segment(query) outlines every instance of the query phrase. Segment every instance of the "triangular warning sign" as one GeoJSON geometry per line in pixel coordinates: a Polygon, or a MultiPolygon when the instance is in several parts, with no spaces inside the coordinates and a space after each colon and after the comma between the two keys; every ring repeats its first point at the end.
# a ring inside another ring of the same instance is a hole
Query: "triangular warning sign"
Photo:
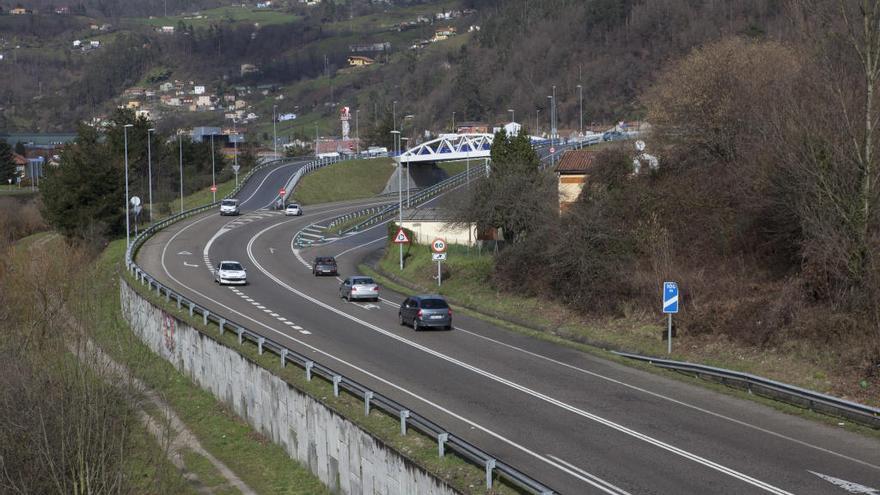
{"type": "Polygon", "coordinates": [[[400,244],[405,243],[409,243],[410,241],[407,236],[405,232],[402,228],[400,228],[395,236],[393,242],[396,243],[400,244]]]}

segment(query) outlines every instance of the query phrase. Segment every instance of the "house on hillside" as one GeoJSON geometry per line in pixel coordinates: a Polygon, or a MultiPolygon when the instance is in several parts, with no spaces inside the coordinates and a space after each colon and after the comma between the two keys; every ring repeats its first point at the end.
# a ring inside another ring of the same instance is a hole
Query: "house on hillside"
{"type": "Polygon", "coordinates": [[[70,10],[68,6],[60,6],[55,8],[55,14],[62,15],[68,15],[70,14],[70,10]]]}
{"type": "Polygon", "coordinates": [[[577,201],[587,181],[595,156],[595,151],[584,149],[578,150],[570,150],[565,152],[555,170],[557,178],[558,191],[559,195],[559,205],[560,213],[564,213],[571,205],[577,201]]]}
{"type": "Polygon", "coordinates": [[[350,66],[357,67],[368,66],[374,64],[375,60],[369,57],[353,55],[348,57],[348,63],[350,66]]]}
{"type": "Polygon", "coordinates": [[[8,12],[12,15],[23,15],[32,14],[33,12],[32,10],[21,7],[17,7],[12,9],[8,12]]]}

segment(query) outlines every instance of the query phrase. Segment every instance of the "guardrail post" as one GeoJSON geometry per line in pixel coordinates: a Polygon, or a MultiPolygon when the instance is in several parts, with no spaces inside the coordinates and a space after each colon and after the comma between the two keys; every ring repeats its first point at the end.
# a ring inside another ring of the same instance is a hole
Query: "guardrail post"
{"type": "Polygon", "coordinates": [[[371,400],[373,397],[374,393],[371,391],[365,391],[364,396],[364,412],[365,416],[369,416],[370,410],[370,404],[371,400]]]}
{"type": "Polygon", "coordinates": [[[181,297],[179,294],[176,296],[177,302],[177,306],[178,310],[181,309],[182,306],[181,301],[181,297]]]}
{"type": "Polygon", "coordinates": [[[166,302],[167,304],[170,300],[170,291],[167,287],[165,290],[166,302]]]}
{"type": "Polygon", "coordinates": [[[189,314],[191,317],[194,316],[194,303],[190,302],[189,305],[189,314]]]}
{"type": "Polygon", "coordinates": [[[339,396],[339,385],[342,379],[343,378],[339,375],[334,375],[332,378],[334,392],[334,396],[337,397],[339,396]]]}
{"type": "Polygon", "coordinates": [[[437,440],[438,444],[438,454],[440,458],[444,457],[445,453],[445,444],[448,440],[449,433],[444,432],[438,434],[437,440]]]}
{"type": "Polygon", "coordinates": [[[204,310],[203,313],[203,325],[207,325],[210,312],[206,310],[204,310]]]}
{"type": "Polygon", "coordinates": [[[258,340],[258,354],[262,355],[263,353],[263,345],[265,341],[265,338],[261,337],[259,337],[258,340]]]}
{"type": "Polygon", "coordinates": [[[400,413],[400,419],[401,435],[406,435],[406,419],[410,417],[410,411],[408,410],[401,410],[400,413]]]}
{"type": "Polygon", "coordinates": [[[286,358],[288,353],[288,349],[283,349],[281,350],[280,359],[281,365],[282,367],[286,367],[286,358]]]}
{"type": "Polygon", "coordinates": [[[223,335],[224,331],[224,327],[226,323],[226,321],[224,318],[220,318],[218,322],[219,332],[221,336],[223,335]]]}
{"type": "Polygon", "coordinates": [[[243,342],[243,338],[244,328],[240,327],[238,327],[236,331],[237,333],[238,339],[238,343],[240,346],[243,342]]]}
{"type": "Polygon", "coordinates": [[[491,490],[492,486],[492,472],[496,466],[496,459],[489,459],[485,461],[486,481],[486,488],[491,490]]]}
{"type": "Polygon", "coordinates": [[[306,377],[307,381],[311,381],[312,377],[312,369],[314,365],[314,361],[306,361],[305,364],[306,377]]]}

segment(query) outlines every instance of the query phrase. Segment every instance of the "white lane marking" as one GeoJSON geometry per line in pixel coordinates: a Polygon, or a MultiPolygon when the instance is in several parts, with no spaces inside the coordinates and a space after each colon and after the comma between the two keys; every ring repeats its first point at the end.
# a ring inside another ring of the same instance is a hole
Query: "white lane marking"
{"type": "Polygon", "coordinates": [[[270,313],[270,316],[277,318],[279,317],[279,314],[275,313],[270,313]]]}
{"type": "Polygon", "coordinates": [[[197,267],[200,265],[196,264],[191,264],[185,261],[184,262],[183,264],[188,267],[197,267]]]}
{"type": "Polygon", "coordinates": [[[302,327],[295,325],[292,327],[297,330],[302,330],[302,327]]]}
{"type": "Polygon", "coordinates": [[[243,294],[242,294],[245,301],[253,303],[254,302],[256,302],[253,299],[243,294]]]}
{"type": "Polygon", "coordinates": [[[261,309],[265,309],[265,306],[264,306],[260,304],[258,303],[260,302],[256,302],[255,304],[257,308],[263,310],[261,309]]]}
{"type": "Polygon", "coordinates": [[[274,254],[275,252],[275,248],[270,247],[269,249],[271,254],[274,254]]]}
{"type": "Polygon", "coordinates": [[[303,330],[298,331],[302,334],[306,335],[310,335],[311,333],[310,331],[304,330],[303,330]]]}
{"type": "Polygon", "coordinates": [[[277,319],[282,322],[284,322],[289,321],[286,318],[282,317],[279,316],[277,319]]]}
{"type": "Polygon", "coordinates": [[[266,313],[271,315],[272,311],[271,309],[262,309],[262,311],[266,313]]]}
{"type": "Polygon", "coordinates": [[[380,237],[376,239],[348,249],[343,251],[340,253],[335,255],[336,259],[352,251],[380,241],[385,240],[385,237],[380,237]]]}
{"type": "Polygon", "coordinates": [[[181,251],[176,254],[183,256],[188,256],[192,255],[192,253],[188,251],[181,251]]]}
{"type": "Polygon", "coordinates": [[[622,495],[631,495],[630,493],[606,481],[591,474],[580,468],[557,457],[551,454],[547,454],[548,457],[565,466],[583,475],[592,479],[598,483],[602,484],[611,489],[615,490],[622,495]]]}
{"type": "Polygon", "coordinates": [[[294,324],[293,322],[288,321],[284,322],[284,323],[289,326],[293,326],[294,324]]]}
{"type": "MultiPolygon", "coordinates": [[[[307,269],[311,270],[312,266],[308,263],[303,258],[300,253],[300,250],[292,247],[293,253],[295,256],[307,269]]],[[[291,245],[293,245],[293,238],[291,241],[291,245]]]]}
{"type": "MultiPolygon", "coordinates": [[[[161,265],[166,275],[179,286],[204,299],[224,308],[229,311],[265,329],[337,362],[377,381],[414,398],[433,408],[446,414],[507,444],[596,488],[605,493],[613,495],[622,495],[617,492],[612,491],[590,479],[535,452],[471,420],[390,381],[356,365],[265,324],[247,315],[229,307],[184,284],[170,273],[165,262],[167,247],[182,233],[198,223],[212,217],[206,217],[186,226],[176,233],[166,242],[161,255],[161,265]]],[[[292,325],[291,321],[286,324],[292,325]]]]}
{"type": "Polygon", "coordinates": [[[270,171],[264,178],[256,188],[252,194],[245,200],[241,201],[240,206],[242,206],[249,201],[261,190],[263,185],[268,179],[271,175],[283,168],[298,165],[302,166],[302,164],[298,163],[291,164],[281,165],[270,171]]]}
{"type": "Polygon", "coordinates": [[[281,225],[277,224],[263,229],[253,236],[247,244],[247,254],[254,266],[281,287],[323,308],[395,340],[491,380],[499,383],[582,417],[679,456],[739,480],[776,495],[791,495],[789,492],[690,452],[614,422],[600,416],[578,408],[490,372],[464,362],[423,345],[409,340],[331,306],[290,286],[264,268],[256,259],[253,252],[253,244],[261,235],[281,225]]]}
{"type": "Polygon", "coordinates": [[[215,271],[210,261],[209,252],[210,249],[215,240],[225,233],[231,230],[225,227],[218,230],[209,240],[206,244],[203,250],[203,257],[212,275],[215,271]]]}
{"type": "Polygon", "coordinates": [[[865,495],[880,495],[880,490],[872,488],[859,484],[816,472],[807,470],[808,472],[842,489],[850,493],[865,495]]]}

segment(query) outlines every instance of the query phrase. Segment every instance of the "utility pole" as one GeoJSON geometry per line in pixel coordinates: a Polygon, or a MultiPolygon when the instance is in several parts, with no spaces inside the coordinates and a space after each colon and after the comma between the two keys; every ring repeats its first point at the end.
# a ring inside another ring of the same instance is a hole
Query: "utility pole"
{"type": "MultiPolygon", "coordinates": [[[[398,162],[398,179],[399,201],[399,227],[402,228],[403,217],[402,214],[402,208],[403,204],[402,199],[402,164],[399,156],[398,155],[398,138],[400,133],[397,129],[391,131],[393,138],[393,150],[398,162]]],[[[399,254],[400,270],[403,271],[403,254],[402,243],[399,243],[399,254]]]]}
{"type": "Polygon", "coordinates": [[[583,97],[582,93],[583,87],[581,84],[577,84],[577,88],[579,92],[579,111],[580,115],[579,128],[579,132],[580,136],[583,136],[583,97]]]}
{"type": "Polygon", "coordinates": [[[277,105],[273,105],[273,151],[274,159],[278,161],[277,146],[277,141],[276,120],[277,122],[276,113],[277,105]]]}
{"type": "Polygon", "coordinates": [[[124,150],[125,172],[125,201],[126,223],[126,244],[127,250],[130,249],[130,222],[129,199],[129,189],[128,166],[128,157],[127,134],[127,129],[133,127],[133,124],[124,124],[124,150]]]}

